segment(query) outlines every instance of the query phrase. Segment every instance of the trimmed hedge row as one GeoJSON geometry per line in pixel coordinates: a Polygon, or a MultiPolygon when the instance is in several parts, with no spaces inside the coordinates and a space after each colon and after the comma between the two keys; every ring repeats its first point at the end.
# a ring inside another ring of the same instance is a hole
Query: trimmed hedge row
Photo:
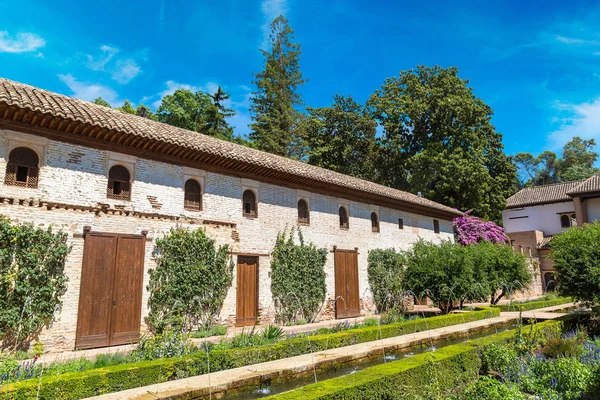
{"type": "MultiPolygon", "coordinates": [[[[270,400],[323,400],[342,399],[346,400],[379,399],[407,399],[422,398],[424,392],[432,398],[439,398],[465,387],[477,377],[482,365],[480,350],[490,344],[505,342],[515,335],[517,329],[439,349],[433,353],[423,353],[409,358],[371,367],[353,374],[327,380],[291,391],[267,397],[270,400]]],[[[562,323],[558,321],[546,321],[531,327],[547,338],[560,336],[562,323]]],[[[529,331],[528,327],[524,329],[525,333],[529,331]]]]}
{"type": "MultiPolygon", "coordinates": [[[[78,399],[203,374],[208,373],[206,353],[200,351],[188,356],[139,362],[45,377],[41,379],[40,399],[78,399]]],[[[305,337],[288,339],[272,344],[241,349],[216,350],[210,351],[210,371],[213,372],[305,354],[309,353],[311,346],[313,351],[319,351],[378,340],[380,336],[379,327],[373,326],[326,334],[311,336],[310,339],[305,337]]],[[[469,313],[453,314],[402,322],[381,326],[381,336],[385,338],[485,319],[499,315],[499,309],[485,307],[469,313]]],[[[34,379],[0,386],[0,400],[36,398],[39,379],[34,379]]]]}
{"type": "Polygon", "coordinates": [[[557,299],[549,300],[531,301],[522,303],[514,302],[511,304],[493,305],[498,308],[503,312],[512,311],[526,311],[549,307],[560,305],[573,302],[573,299],[570,297],[562,297],[557,299]]]}

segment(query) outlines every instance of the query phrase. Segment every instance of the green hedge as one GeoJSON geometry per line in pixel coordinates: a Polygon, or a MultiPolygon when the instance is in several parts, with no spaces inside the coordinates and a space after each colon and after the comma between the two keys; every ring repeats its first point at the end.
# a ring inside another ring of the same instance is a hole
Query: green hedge
{"type": "MultiPolygon", "coordinates": [[[[503,342],[513,337],[517,330],[512,330],[454,345],[444,347],[432,353],[423,353],[413,357],[371,367],[353,374],[331,379],[305,386],[299,389],[271,396],[266,399],[273,400],[321,400],[342,399],[346,400],[379,399],[405,399],[424,398],[422,394],[427,393],[429,398],[440,398],[465,386],[477,377],[481,367],[480,350],[490,344],[503,342]]],[[[558,321],[546,321],[532,327],[546,337],[556,337],[560,335],[562,323],[558,321]]],[[[524,332],[529,332],[529,328],[524,328],[524,332]]]]}
{"type": "MultiPolygon", "coordinates": [[[[40,398],[49,399],[77,399],[203,374],[208,372],[205,352],[198,352],[191,355],[182,357],[139,362],[58,375],[42,377],[40,398]]],[[[378,326],[360,328],[334,333],[311,336],[309,341],[306,337],[287,339],[274,344],[240,349],[216,350],[210,351],[210,370],[213,372],[310,353],[311,345],[314,352],[378,340],[380,335],[378,326]]],[[[485,307],[472,312],[446,315],[402,322],[381,326],[381,336],[385,338],[454,325],[498,316],[500,312],[498,308],[485,307]]],[[[37,396],[38,379],[34,379],[0,386],[0,400],[9,399],[26,399],[37,396]]]]}
{"type": "Polygon", "coordinates": [[[494,305],[498,308],[503,312],[512,311],[526,311],[549,307],[555,306],[573,302],[573,299],[570,297],[562,297],[557,299],[549,300],[531,301],[522,303],[514,302],[511,304],[494,305]]]}

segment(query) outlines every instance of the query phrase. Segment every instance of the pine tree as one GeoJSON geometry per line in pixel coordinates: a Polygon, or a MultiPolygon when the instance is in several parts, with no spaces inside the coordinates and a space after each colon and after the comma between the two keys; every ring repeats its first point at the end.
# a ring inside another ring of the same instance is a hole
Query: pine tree
{"type": "Polygon", "coordinates": [[[237,113],[232,109],[228,108],[223,104],[230,99],[230,95],[219,86],[216,92],[210,96],[212,100],[212,106],[208,111],[207,121],[208,133],[212,136],[218,137],[223,139],[232,140],[233,136],[233,126],[232,128],[225,119],[235,115],[237,113]]]}
{"type": "Polygon", "coordinates": [[[252,130],[250,137],[258,149],[281,155],[291,155],[291,148],[300,115],[295,107],[302,104],[301,97],[296,91],[299,86],[305,83],[299,68],[300,44],[294,43],[294,32],[289,26],[288,20],[281,15],[272,22],[270,35],[271,45],[270,51],[261,50],[265,61],[265,67],[263,71],[254,74],[256,89],[253,93],[251,110],[253,122],[250,126],[252,130]]]}

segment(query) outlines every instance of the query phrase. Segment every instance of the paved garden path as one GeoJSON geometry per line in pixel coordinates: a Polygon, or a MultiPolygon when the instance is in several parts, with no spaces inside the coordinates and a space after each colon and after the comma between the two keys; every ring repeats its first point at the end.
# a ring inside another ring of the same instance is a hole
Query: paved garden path
{"type": "MultiPolygon", "coordinates": [[[[361,359],[377,353],[382,353],[384,348],[389,351],[396,350],[440,339],[509,323],[519,318],[519,312],[509,312],[497,317],[425,331],[329,350],[278,360],[187,378],[157,384],[94,397],[95,400],[106,400],[129,399],[143,400],[175,398],[192,398],[196,396],[208,395],[209,391],[214,394],[234,388],[267,381],[278,376],[293,375],[310,372],[313,368],[313,358],[317,369],[333,363],[338,364],[361,359]]],[[[552,319],[560,317],[561,313],[551,313],[555,311],[573,307],[573,303],[531,311],[523,312],[523,318],[552,319]]]]}

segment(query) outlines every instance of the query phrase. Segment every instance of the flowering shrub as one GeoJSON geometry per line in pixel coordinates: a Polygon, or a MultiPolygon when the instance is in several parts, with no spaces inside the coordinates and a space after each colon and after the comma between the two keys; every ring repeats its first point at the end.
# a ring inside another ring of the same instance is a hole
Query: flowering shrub
{"type": "Polygon", "coordinates": [[[461,400],[524,399],[519,393],[525,393],[538,396],[531,398],[556,399],[595,399],[600,387],[600,341],[590,340],[584,332],[572,331],[559,338],[550,340],[541,348],[534,348],[518,357],[515,349],[516,343],[490,346],[485,349],[482,354],[484,361],[483,370],[500,376],[502,383],[486,377],[474,382],[471,386],[460,398],[461,400]]]}
{"type": "Polygon", "coordinates": [[[462,216],[454,219],[453,224],[455,233],[456,241],[464,246],[469,245],[483,241],[488,241],[494,243],[499,243],[504,244],[508,243],[508,239],[503,228],[491,221],[484,221],[474,216],[469,215],[470,211],[462,216]]]}

